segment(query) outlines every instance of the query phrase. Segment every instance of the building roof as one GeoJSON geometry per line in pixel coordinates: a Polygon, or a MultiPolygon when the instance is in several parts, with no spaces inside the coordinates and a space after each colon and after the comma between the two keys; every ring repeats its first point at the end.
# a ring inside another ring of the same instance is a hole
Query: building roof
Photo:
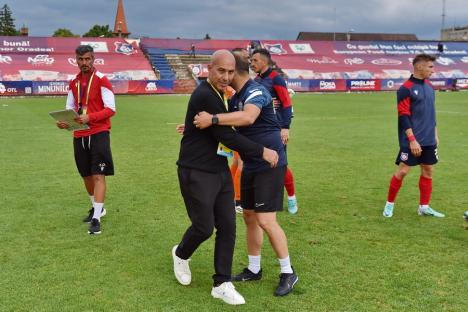
{"type": "Polygon", "coordinates": [[[117,11],[115,21],[114,28],[114,32],[113,30],[114,35],[123,37],[127,37],[131,33],[128,31],[123,5],[123,0],[119,0],[118,3],[117,11]]]}

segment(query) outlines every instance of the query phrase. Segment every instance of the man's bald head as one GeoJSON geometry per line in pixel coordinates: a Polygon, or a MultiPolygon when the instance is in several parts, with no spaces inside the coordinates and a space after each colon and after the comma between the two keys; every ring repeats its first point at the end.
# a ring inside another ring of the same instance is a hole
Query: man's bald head
{"type": "Polygon", "coordinates": [[[234,75],[235,65],[235,59],[231,52],[227,50],[217,50],[212,54],[210,63],[208,66],[209,73],[208,74],[208,78],[210,82],[218,91],[223,92],[226,87],[230,84],[234,75]]]}
{"type": "Polygon", "coordinates": [[[220,63],[220,62],[223,63],[233,62],[234,66],[235,64],[235,60],[233,54],[228,50],[216,50],[212,55],[210,64],[213,65],[220,63]]]}

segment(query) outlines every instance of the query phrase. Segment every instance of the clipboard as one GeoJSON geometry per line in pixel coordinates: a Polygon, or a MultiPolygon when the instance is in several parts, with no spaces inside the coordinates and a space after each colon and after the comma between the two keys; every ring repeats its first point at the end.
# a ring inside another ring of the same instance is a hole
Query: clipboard
{"type": "Polygon", "coordinates": [[[69,126],[68,130],[70,131],[83,130],[89,129],[89,126],[86,124],[81,124],[75,121],[74,119],[79,116],[74,110],[70,109],[65,109],[67,110],[62,110],[49,112],[49,115],[57,121],[62,121],[68,124],[69,126]]]}

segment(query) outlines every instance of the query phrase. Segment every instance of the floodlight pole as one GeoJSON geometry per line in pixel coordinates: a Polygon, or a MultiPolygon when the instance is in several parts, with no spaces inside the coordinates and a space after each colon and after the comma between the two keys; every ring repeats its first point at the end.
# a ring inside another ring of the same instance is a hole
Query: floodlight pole
{"type": "Polygon", "coordinates": [[[441,17],[442,17],[441,25],[440,36],[440,40],[443,40],[443,33],[445,26],[445,21],[446,13],[445,15],[446,9],[446,0],[443,0],[442,3],[442,13],[441,17]]]}

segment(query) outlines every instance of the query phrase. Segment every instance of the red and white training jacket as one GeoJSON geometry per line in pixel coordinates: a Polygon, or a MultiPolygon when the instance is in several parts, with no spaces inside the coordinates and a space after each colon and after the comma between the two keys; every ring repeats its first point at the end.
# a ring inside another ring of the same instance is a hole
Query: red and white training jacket
{"type": "Polygon", "coordinates": [[[91,75],[83,76],[81,72],[70,82],[68,95],[66,105],[66,109],[73,109],[78,112],[79,106],[78,99],[80,96],[78,93],[80,89],[81,97],[81,103],[89,118],[88,124],[91,129],[74,131],[74,137],[77,138],[84,137],[104,131],[108,131],[111,127],[110,117],[114,115],[116,110],[115,103],[115,98],[110,81],[109,81],[105,75],[94,69],[94,75],[91,82],[91,85],[88,89],[88,85],[91,75]],[[88,103],[85,102],[88,98],[88,103]]]}

